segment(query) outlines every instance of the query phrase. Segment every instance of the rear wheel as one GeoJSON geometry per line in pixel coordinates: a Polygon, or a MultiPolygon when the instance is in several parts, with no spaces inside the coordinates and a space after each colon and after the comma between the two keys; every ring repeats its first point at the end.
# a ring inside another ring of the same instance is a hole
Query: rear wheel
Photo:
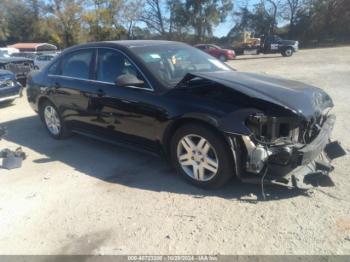
{"type": "Polygon", "coordinates": [[[189,181],[193,184],[200,187],[210,189],[221,187],[229,181],[233,177],[234,173],[232,157],[232,154],[227,143],[217,133],[206,126],[199,124],[184,126],[177,130],[173,137],[171,144],[171,159],[178,171],[189,181]]]}
{"type": "Polygon", "coordinates": [[[62,119],[58,111],[54,105],[50,102],[49,101],[45,101],[41,107],[40,110],[40,115],[44,123],[46,128],[49,133],[53,138],[58,139],[68,136],[70,133],[65,123],[62,119]]]}

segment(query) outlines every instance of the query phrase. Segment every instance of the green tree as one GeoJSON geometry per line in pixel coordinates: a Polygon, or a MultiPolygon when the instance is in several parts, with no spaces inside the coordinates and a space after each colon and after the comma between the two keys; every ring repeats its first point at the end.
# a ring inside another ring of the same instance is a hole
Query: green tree
{"type": "Polygon", "coordinates": [[[9,35],[7,22],[6,15],[6,9],[4,7],[4,3],[0,3],[0,44],[6,41],[9,35]]]}
{"type": "Polygon", "coordinates": [[[83,8],[84,0],[50,0],[47,9],[51,15],[50,19],[48,19],[48,25],[51,29],[51,38],[55,39],[56,43],[63,47],[67,47],[78,43],[81,31],[81,25],[83,12],[83,8]]]}
{"type": "Polygon", "coordinates": [[[38,38],[37,30],[36,29],[38,20],[36,17],[34,12],[28,2],[21,0],[12,0],[14,1],[6,0],[2,0],[0,3],[0,41],[13,42],[26,41],[30,41],[34,40],[38,38]]]}
{"type": "Polygon", "coordinates": [[[233,1],[229,0],[186,0],[185,3],[186,12],[185,15],[185,19],[187,19],[187,22],[194,30],[197,42],[201,42],[204,36],[209,36],[210,38],[213,34],[213,28],[220,23],[225,22],[229,13],[233,10],[233,1]]]}
{"type": "Polygon", "coordinates": [[[143,10],[140,16],[139,20],[145,23],[150,30],[154,31],[160,35],[164,37],[165,37],[167,33],[167,28],[166,30],[168,19],[164,16],[162,7],[163,3],[159,0],[145,0],[144,3],[145,5],[143,10]]]}
{"type": "Polygon", "coordinates": [[[295,37],[296,23],[297,25],[298,16],[305,12],[306,4],[306,0],[285,0],[284,6],[283,9],[284,9],[283,14],[284,18],[289,21],[289,37],[295,37]]]}
{"type": "Polygon", "coordinates": [[[246,7],[241,7],[239,12],[234,13],[237,18],[236,25],[231,30],[228,35],[234,38],[237,36],[242,34],[242,32],[247,31],[253,32],[257,36],[263,35],[274,32],[274,26],[275,22],[274,11],[272,16],[266,8],[265,4],[266,3],[262,1],[255,5],[253,10],[250,10],[246,7]]]}

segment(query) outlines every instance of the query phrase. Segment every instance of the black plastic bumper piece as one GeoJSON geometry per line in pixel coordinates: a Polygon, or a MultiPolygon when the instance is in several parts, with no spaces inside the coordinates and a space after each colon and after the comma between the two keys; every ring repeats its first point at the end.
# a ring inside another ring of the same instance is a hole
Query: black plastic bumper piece
{"type": "Polygon", "coordinates": [[[311,162],[316,159],[325,148],[330,141],[330,137],[335,123],[336,118],[334,115],[330,115],[324,124],[319,134],[314,140],[314,141],[298,151],[300,157],[300,161],[299,165],[305,165],[311,162]]]}
{"type": "MultiPolygon", "coordinates": [[[[335,169],[331,164],[331,160],[344,156],[346,153],[339,142],[331,142],[330,138],[335,122],[335,116],[331,115],[324,124],[318,136],[314,140],[313,142],[298,150],[294,153],[297,157],[297,163],[294,163],[295,165],[282,166],[269,163],[267,168],[268,168],[264,182],[266,184],[275,184],[302,189],[309,189],[318,186],[335,186],[329,174],[335,169]]],[[[247,174],[242,177],[242,182],[255,183],[262,183],[262,175],[247,174]]]]}

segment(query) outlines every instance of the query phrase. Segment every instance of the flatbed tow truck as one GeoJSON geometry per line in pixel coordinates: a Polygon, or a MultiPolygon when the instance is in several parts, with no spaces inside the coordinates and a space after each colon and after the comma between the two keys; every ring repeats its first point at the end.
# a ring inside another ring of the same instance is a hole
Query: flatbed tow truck
{"type": "Polygon", "coordinates": [[[284,40],[276,35],[262,36],[261,38],[257,38],[251,37],[253,33],[249,32],[244,32],[242,37],[239,41],[234,41],[233,48],[237,55],[243,55],[274,54],[279,53],[285,57],[290,57],[299,50],[299,42],[294,40],[284,40]]]}

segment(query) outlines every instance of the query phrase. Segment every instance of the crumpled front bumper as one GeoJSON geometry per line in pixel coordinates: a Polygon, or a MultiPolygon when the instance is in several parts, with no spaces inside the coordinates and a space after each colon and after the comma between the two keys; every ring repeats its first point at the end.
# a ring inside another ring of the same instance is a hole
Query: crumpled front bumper
{"type": "Polygon", "coordinates": [[[324,124],[318,136],[313,141],[313,142],[301,148],[294,149],[290,157],[290,161],[285,165],[276,163],[276,161],[272,161],[272,159],[276,160],[279,156],[278,153],[272,157],[270,156],[263,171],[258,174],[248,174],[242,176],[242,181],[256,183],[275,184],[304,189],[308,189],[317,186],[330,186],[334,185],[329,175],[334,168],[331,164],[332,160],[345,155],[346,153],[338,142],[331,142],[330,138],[335,122],[335,116],[331,115],[324,124]]]}

